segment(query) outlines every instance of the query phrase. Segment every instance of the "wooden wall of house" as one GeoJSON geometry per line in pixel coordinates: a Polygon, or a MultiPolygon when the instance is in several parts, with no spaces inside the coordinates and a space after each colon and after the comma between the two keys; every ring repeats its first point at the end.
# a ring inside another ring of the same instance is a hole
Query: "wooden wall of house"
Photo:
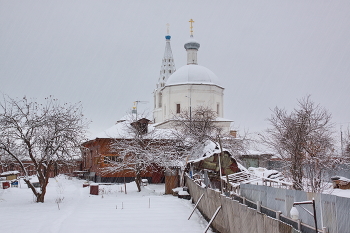
{"type": "MultiPolygon", "coordinates": [[[[111,178],[110,180],[118,180],[113,178],[128,178],[125,180],[131,180],[135,177],[135,173],[131,172],[127,172],[122,170],[120,171],[105,173],[104,171],[102,174],[102,169],[110,165],[104,163],[104,156],[120,156],[115,152],[111,152],[111,143],[116,139],[106,138],[97,138],[94,140],[88,141],[82,145],[83,147],[82,153],[83,161],[83,170],[91,172],[95,172],[97,177],[103,182],[103,180],[109,180],[102,178],[111,178]]],[[[151,183],[157,183],[164,182],[164,177],[163,170],[159,167],[154,166],[157,168],[155,170],[144,172],[142,175],[143,178],[147,178],[151,183]]]]}

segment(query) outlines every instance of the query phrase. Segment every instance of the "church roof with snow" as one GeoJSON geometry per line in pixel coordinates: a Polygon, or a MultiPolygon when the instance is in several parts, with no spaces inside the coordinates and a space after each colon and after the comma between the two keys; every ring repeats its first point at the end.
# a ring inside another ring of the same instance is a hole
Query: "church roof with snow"
{"type": "Polygon", "coordinates": [[[174,74],[170,76],[166,83],[166,86],[176,85],[187,84],[207,84],[220,86],[219,78],[215,75],[212,71],[205,67],[200,65],[195,65],[189,64],[191,65],[186,65],[177,70],[174,74]]]}

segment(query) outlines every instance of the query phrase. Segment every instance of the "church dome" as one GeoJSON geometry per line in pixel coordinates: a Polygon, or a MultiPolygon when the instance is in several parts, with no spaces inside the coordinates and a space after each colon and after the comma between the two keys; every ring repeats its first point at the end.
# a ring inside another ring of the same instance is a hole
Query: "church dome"
{"type": "Polygon", "coordinates": [[[173,74],[169,77],[167,81],[165,86],[177,85],[184,84],[207,84],[216,85],[220,86],[218,77],[210,70],[205,67],[198,65],[185,65],[179,69],[173,74]]]}
{"type": "Polygon", "coordinates": [[[194,49],[198,50],[200,46],[199,42],[195,40],[193,36],[191,36],[189,40],[185,43],[184,47],[186,50],[189,49],[194,49]]]}

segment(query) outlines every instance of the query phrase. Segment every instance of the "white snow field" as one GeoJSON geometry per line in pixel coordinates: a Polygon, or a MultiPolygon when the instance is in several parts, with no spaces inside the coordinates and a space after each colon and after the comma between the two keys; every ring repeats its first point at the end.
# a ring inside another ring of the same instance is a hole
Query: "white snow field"
{"type": "Polygon", "coordinates": [[[0,189],[0,232],[13,233],[68,233],[72,232],[95,233],[121,232],[125,233],[144,232],[187,232],[203,232],[207,223],[197,211],[195,213],[190,220],[186,220],[194,207],[189,200],[180,199],[171,195],[163,195],[164,191],[164,184],[157,185],[151,184],[142,188],[142,192],[137,192],[135,183],[127,184],[127,194],[121,191],[124,185],[100,185],[100,193],[98,196],[94,195],[90,195],[90,187],[83,188],[84,180],[79,180],[74,178],[70,180],[65,176],[58,176],[60,177],[50,179],[47,192],[45,199],[45,203],[35,203],[31,190],[27,188],[22,180],[19,188],[0,189]],[[59,205],[56,203],[62,200],[59,205]]]}

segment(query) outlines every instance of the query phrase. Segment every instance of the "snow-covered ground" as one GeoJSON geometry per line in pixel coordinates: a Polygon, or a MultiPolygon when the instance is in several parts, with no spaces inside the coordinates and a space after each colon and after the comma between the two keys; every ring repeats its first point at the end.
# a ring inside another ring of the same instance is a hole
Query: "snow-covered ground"
{"type": "Polygon", "coordinates": [[[328,194],[334,195],[342,197],[350,198],[350,190],[348,189],[345,190],[341,189],[337,189],[329,188],[329,189],[324,191],[323,193],[328,194]]]}
{"type": "Polygon", "coordinates": [[[187,232],[203,232],[207,223],[197,211],[188,221],[187,219],[193,208],[193,206],[190,201],[182,199],[169,195],[163,195],[164,191],[164,184],[157,185],[151,184],[143,188],[142,192],[137,192],[135,183],[127,184],[127,195],[123,189],[124,185],[106,185],[100,186],[100,195],[90,195],[90,187],[83,188],[83,181],[75,179],[70,180],[64,176],[60,176],[50,181],[44,203],[35,203],[31,190],[27,188],[22,180],[19,188],[0,189],[0,232],[13,233],[17,232],[34,233],[60,233],[79,232],[90,233],[100,232],[104,233],[113,232],[187,232]]]}

